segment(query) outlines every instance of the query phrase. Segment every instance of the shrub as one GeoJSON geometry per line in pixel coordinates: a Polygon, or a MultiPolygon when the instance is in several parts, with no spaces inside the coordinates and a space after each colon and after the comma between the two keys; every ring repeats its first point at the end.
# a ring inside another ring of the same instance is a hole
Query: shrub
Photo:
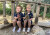
{"type": "Polygon", "coordinates": [[[0,9],[0,14],[3,14],[3,9],[0,9]]]}
{"type": "Polygon", "coordinates": [[[11,15],[11,8],[6,8],[6,13],[7,15],[11,15]]]}

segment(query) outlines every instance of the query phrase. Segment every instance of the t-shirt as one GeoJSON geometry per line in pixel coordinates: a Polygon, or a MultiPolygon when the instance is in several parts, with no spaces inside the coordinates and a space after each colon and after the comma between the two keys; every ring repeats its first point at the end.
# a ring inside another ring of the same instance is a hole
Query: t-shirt
{"type": "MultiPolygon", "coordinates": [[[[28,13],[29,19],[34,17],[33,16],[33,15],[31,11],[29,15],[28,13]]],[[[24,18],[27,14],[24,13],[24,18]]]]}
{"type": "MultiPolygon", "coordinates": [[[[19,13],[21,20],[22,22],[23,20],[23,16],[24,16],[22,12],[19,13]]],[[[17,17],[17,13],[15,11],[14,13],[14,17],[17,17]]]]}

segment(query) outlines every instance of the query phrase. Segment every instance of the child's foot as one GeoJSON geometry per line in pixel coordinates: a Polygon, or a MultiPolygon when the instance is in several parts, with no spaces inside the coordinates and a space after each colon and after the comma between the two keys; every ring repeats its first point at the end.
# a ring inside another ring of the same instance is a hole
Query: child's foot
{"type": "Polygon", "coordinates": [[[16,27],[14,27],[12,31],[15,32],[16,27]]]}
{"type": "Polygon", "coordinates": [[[30,28],[28,28],[27,32],[30,32],[30,28]]]}
{"type": "Polygon", "coordinates": [[[23,32],[25,32],[25,28],[23,28],[23,32]]]}
{"type": "Polygon", "coordinates": [[[18,34],[21,30],[21,28],[20,28],[17,30],[18,34]]]}

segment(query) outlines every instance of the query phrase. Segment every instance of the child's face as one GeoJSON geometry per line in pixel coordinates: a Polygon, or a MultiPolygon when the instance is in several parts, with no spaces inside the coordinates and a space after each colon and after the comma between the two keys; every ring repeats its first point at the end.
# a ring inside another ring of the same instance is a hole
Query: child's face
{"type": "Polygon", "coordinates": [[[16,7],[16,12],[20,12],[21,11],[21,7],[16,7]]]}
{"type": "Polygon", "coordinates": [[[31,7],[27,7],[26,9],[29,13],[31,11],[31,7]]]}

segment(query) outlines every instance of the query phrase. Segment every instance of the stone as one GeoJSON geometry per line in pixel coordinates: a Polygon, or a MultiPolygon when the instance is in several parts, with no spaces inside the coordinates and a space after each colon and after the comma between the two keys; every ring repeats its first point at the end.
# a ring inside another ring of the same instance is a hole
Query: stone
{"type": "Polygon", "coordinates": [[[39,26],[50,27],[50,22],[49,21],[47,22],[38,22],[38,24],[39,26]]]}
{"type": "Polygon", "coordinates": [[[0,30],[6,28],[11,27],[13,25],[10,23],[8,24],[2,24],[4,25],[0,24],[0,30]]]}
{"type": "Polygon", "coordinates": [[[46,35],[50,35],[50,30],[48,30],[47,32],[46,30],[46,35]]]}
{"type": "Polygon", "coordinates": [[[45,33],[43,29],[37,25],[35,25],[32,29],[32,33],[36,34],[34,35],[45,35],[45,33]],[[43,33],[44,34],[42,34],[42,33],[43,33]]]}
{"type": "Polygon", "coordinates": [[[8,20],[6,19],[4,19],[4,24],[9,24],[8,20]]]}

